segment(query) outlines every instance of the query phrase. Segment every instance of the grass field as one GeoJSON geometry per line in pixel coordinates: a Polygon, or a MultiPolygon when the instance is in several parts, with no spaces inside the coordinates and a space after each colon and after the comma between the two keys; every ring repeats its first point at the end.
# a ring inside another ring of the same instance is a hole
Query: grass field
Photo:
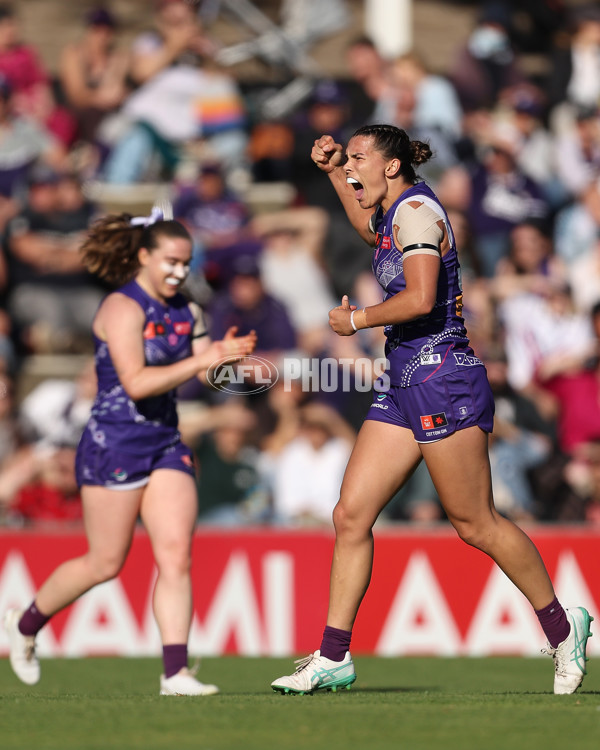
{"type": "Polygon", "coordinates": [[[411,658],[387,659],[356,657],[358,679],[351,691],[293,697],[276,694],[269,689],[270,680],[289,672],[293,662],[287,659],[209,658],[203,660],[199,678],[220,685],[221,695],[204,698],[175,698],[158,696],[159,659],[131,659],[43,660],[43,680],[32,689],[17,682],[6,660],[0,661],[0,749],[5,750],[104,750],[109,748],[155,750],[226,750],[355,748],[362,750],[395,748],[457,750],[560,750],[598,750],[600,746],[600,659],[590,659],[588,674],[580,693],[570,696],[552,695],[553,666],[549,658],[530,659],[516,658],[468,659],[411,658]]]}

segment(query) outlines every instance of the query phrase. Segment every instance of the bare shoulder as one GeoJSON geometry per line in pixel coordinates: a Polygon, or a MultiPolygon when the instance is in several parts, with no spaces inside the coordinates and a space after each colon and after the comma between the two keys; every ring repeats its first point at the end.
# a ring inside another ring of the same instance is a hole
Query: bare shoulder
{"type": "Polygon", "coordinates": [[[121,292],[113,292],[106,296],[101,304],[95,320],[101,324],[105,324],[115,320],[120,321],[122,325],[127,321],[135,322],[145,320],[144,312],[140,305],[134,300],[121,292]]]}

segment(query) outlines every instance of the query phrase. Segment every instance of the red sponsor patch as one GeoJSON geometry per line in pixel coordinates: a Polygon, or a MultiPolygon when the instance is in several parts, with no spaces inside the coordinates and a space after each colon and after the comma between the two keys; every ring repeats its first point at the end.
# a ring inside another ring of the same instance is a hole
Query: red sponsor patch
{"type": "Polygon", "coordinates": [[[187,321],[174,322],[174,330],[176,334],[181,335],[189,335],[191,332],[191,322],[187,321]]]}
{"type": "Polygon", "coordinates": [[[420,417],[422,428],[425,430],[429,430],[442,427],[447,425],[448,423],[445,413],[444,412],[431,415],[421,415],[420,417]]]}
{"type": "Polygon", "coordinates": [[[382,249],[387,250],[391,249],[391,237],[387,236],[384,236],[382,240],[381,245],[382,249]]]}
{"type": "Polygon", "coordinates": [[[157,322],[151,321],[147,323],[143,333],[144,339],[150,339],[154,338],[158,336],[166,336],[166,330],[165,325],[161,322],[157,322]]]}

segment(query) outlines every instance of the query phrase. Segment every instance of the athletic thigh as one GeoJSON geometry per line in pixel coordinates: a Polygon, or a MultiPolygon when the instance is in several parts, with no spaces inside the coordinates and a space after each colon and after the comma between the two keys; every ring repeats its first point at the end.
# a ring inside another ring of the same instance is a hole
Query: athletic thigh
{"type": "Polygon", "coordinates": [[[84,524],[88,542],[90,555],[122,563],[129,549],[139,513],[142,489],[118,491],[99,486],[82,486],[81,491],[84,524]]]}
{"type": "Polygon", "coordinates": [[[436,442],[420,445],[423,455],[442,505],[452,523],[463,521],[472,523],[484,518],[488,519],[493,512],[493,505],[488,447],[488,434],[475,425],[456,432],[444,439],[436,442]]]}
{"type": "Polygon", "coordinates": [[[156,559],[164,552],[169,554],[175,551],[188,555],[191,545],[191,540],[196,522],[198,509],[196,484],[192,476],[187,472],[171,469],[157,469],[151,473],[149,484],[145,487],[141,505],[141,517],[150,538],[156,559]]]}
{"type": "Polygon", "coordinates": [[[422,458],[420,449],[411,431],[398,425],[372,420],[365,420],[360,430],[346,469],[341,489],[340,502],[347,516],[362,517],[370,524],[374,523],[380,512],[412,474],[422,458]]]}

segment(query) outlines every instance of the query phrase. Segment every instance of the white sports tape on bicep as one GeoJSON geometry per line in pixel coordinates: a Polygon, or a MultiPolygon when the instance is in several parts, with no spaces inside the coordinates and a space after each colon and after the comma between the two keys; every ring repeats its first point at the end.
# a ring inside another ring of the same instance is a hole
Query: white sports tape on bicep
{"type": "Polygon", "coordinates": [[[416,207],[408,201],[399,205],[394,216],[394,224],[396,228],[396,239],[399,245],[403,247],[405,253],[439,255],[443,232],[439,225],[441,216],[429,206],[421,202],[416,207]]]}

